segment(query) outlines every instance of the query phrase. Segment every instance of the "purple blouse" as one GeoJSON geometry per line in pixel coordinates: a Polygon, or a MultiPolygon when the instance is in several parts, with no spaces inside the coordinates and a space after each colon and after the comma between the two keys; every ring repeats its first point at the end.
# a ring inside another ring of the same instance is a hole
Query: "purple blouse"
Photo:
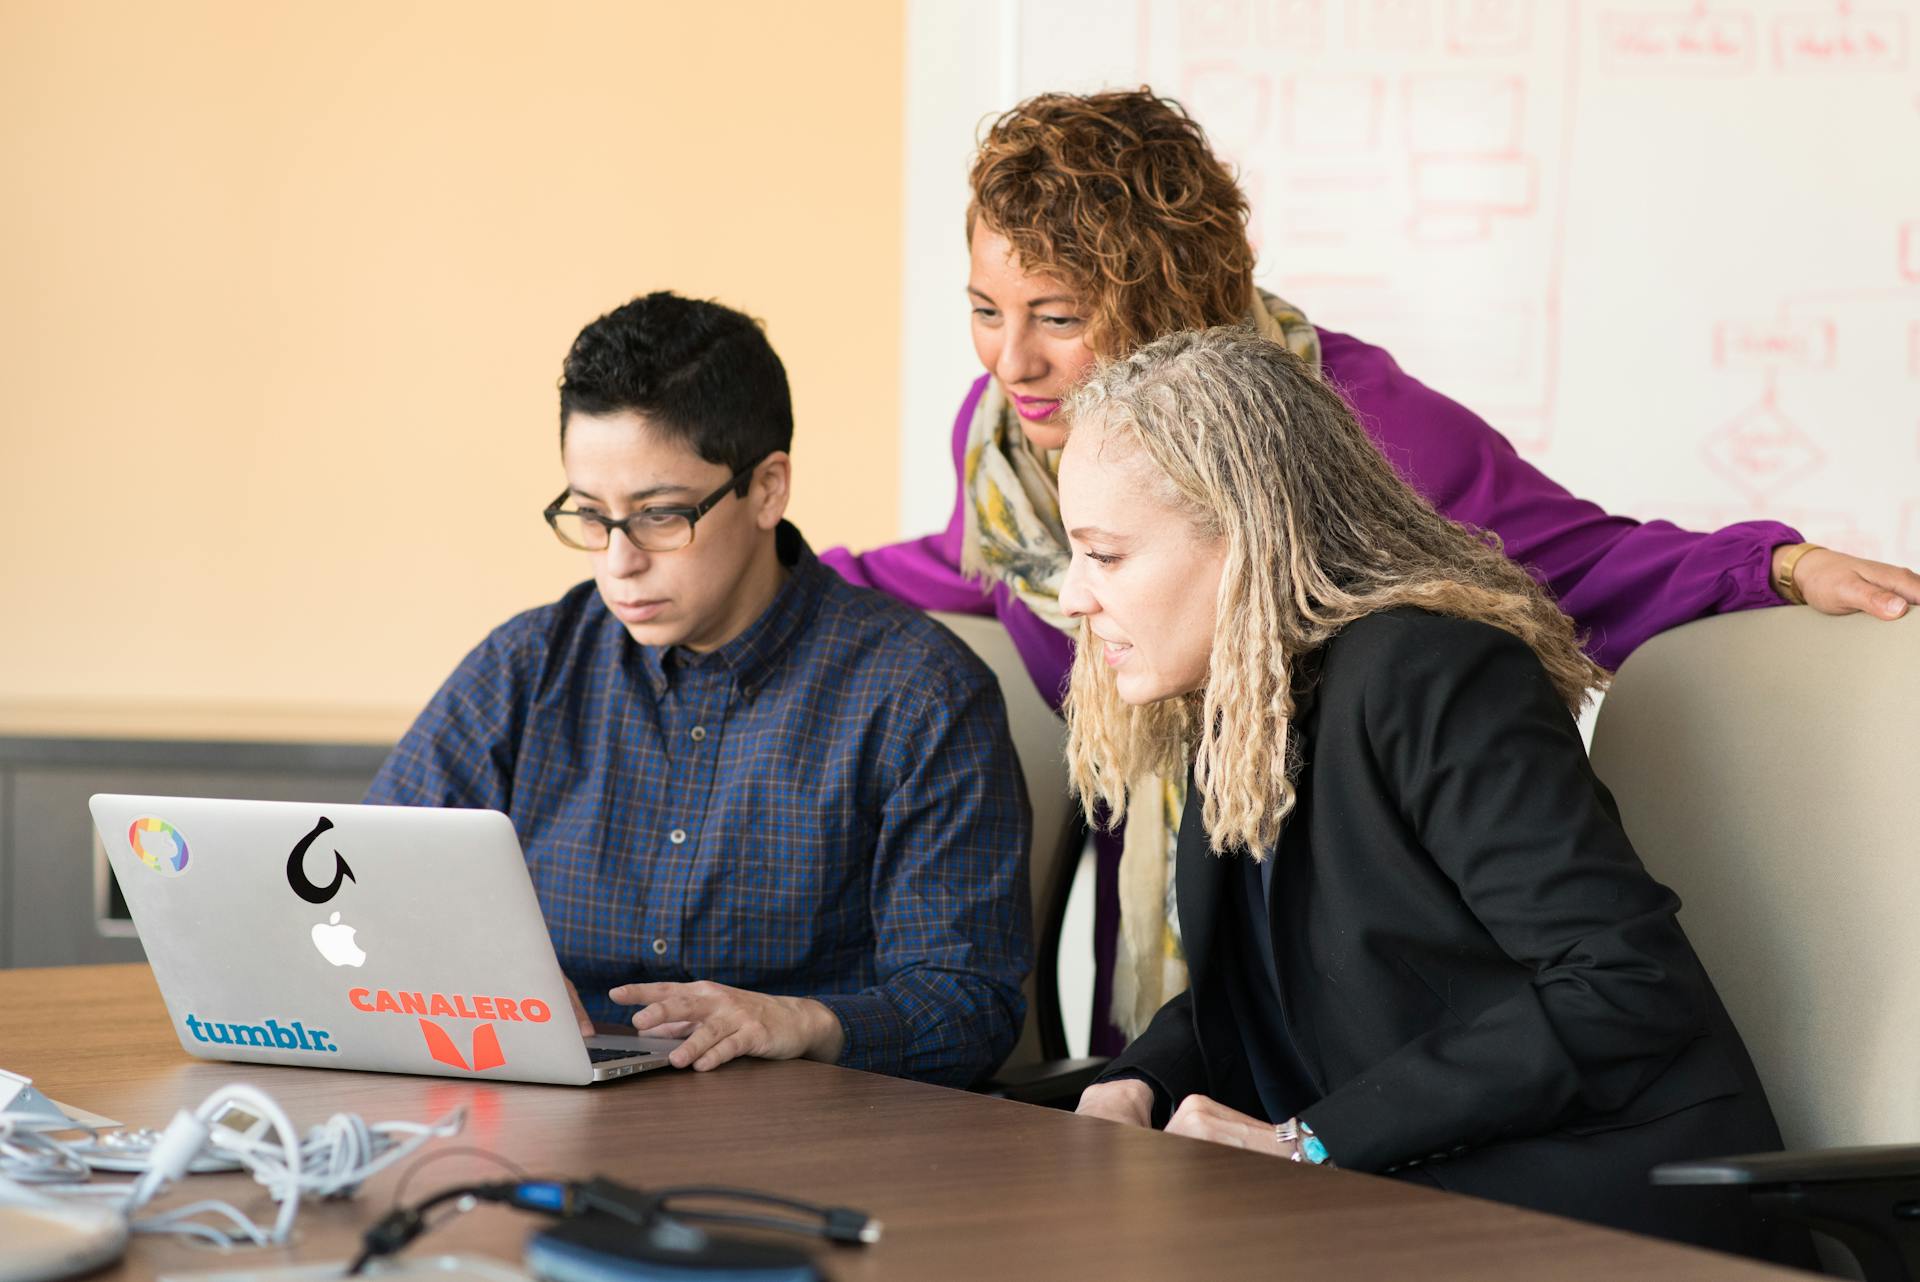
{"type": "MultiPolygon", "coordinates": [[[[1404,373],[1387,351],[1344,334],[1320,329],[1324,376],[1340,391],[1394,468],[1445,516],[1499,534],[1507,554],[1551,590],[1587,637],[1587,650],[1603,667],[1614,668],[1642,642],[1659,632],[1702,616],[1782,603],[1770,585],[1771,552],[1776,545],[1802,541],[1794,529],[1772,521],[1743,522],[1707,534],[1683,530],[1666,521],[1635,522],[1572,495],[1519,456],[1511,444],[1477,415],[1404,373]]],[[[1034,615],[1001,583],[984,590],[959,572],[965,493],[962,487],[945,531],[861,553],[832,548],[819,558],[857,586],[876,588],[920,609],[996,615],[1007,628],[1039,690],[1058,707],[1072,660],[1072,640],[1034,615]]],[[[953,425],[952,450],[957,478],[962,475],[968,429],[989,375],[974,382],[953,425]]]]}

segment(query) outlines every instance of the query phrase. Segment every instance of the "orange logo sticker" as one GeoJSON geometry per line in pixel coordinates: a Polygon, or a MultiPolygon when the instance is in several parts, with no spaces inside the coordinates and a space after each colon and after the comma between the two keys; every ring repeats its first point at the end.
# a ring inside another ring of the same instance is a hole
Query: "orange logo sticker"
{"type": "Polygon", "coordinates": [[[435,1022],[422,1018],[419,1023],[430,1054],[434,1060],[465,1070],[483,1071],[504,1065],[505,1061],[492,1023],[481,1024],[473,1031],[470,1050],[471,1062],[462,1056],[459,1049],[448,1032],[435,1022]]]}
{"type": "Polygon", "coordinates": [[[506,1062],[495,1026],[497,1021],[547,1023],[552,1017],[551,1007],[538,999],[412,991],[399,991],[353,987],[348,993],[348,1001],[356,1010],[367,1013],[390,1013],[415,1016],[432,1059],[462,1070],[480,1072],[503,1066],[506,1062]],[[454,1036],[437,1019],[485,1020],[472,1030],[465,1054],[454,1036]]]}

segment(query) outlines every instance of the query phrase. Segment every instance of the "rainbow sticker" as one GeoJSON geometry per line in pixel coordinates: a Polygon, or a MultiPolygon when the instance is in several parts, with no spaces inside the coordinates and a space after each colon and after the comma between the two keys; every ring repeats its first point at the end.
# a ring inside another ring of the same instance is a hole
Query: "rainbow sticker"
{"type": "Polygon", "coordinates": [[[138,858],[151,869],[169,876],[183,874],[188,862],[189,852],[187,840],[170,824],[157,818],[146,817],[137,819],[130,825],[128,836],[131,847],[138,858]]]}

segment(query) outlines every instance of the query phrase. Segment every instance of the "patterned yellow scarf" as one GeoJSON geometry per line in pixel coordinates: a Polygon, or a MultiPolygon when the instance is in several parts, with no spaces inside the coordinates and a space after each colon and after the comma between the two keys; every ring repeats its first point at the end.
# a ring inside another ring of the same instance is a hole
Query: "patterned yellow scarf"
{"type": "MultiPolygon", "coordinates": [[[[1058,506],[1057,452],[1039,451],[1028,442],[997,380],[983,393],[971,422],[964,459],[965,523],[961,570],[971,578],[1003,581],[1039,618],[1073,635],[1079,628],[1062,614],[1057,597],[1070,557],[1058,506]]],[[[1185,799],[1184,779],[1148,777],[1135,781],[1128,793],[1135,814],[1125,828],[1120,874],[1120,941],[1114,976],[1112,1021],[1130,1037],[1138,1034],[1163,1003],[1187,987],[1187,973],[1178,930],[1172,862],[1185,799]],[[1148,819],[1157,800],[1158,823],[1148,819]]],[[[1248,318],[1264,337],[1284,345],[1318,371],[1322,362],[1317,332],[1300,310],[1261,290],[1248,318]]]]}

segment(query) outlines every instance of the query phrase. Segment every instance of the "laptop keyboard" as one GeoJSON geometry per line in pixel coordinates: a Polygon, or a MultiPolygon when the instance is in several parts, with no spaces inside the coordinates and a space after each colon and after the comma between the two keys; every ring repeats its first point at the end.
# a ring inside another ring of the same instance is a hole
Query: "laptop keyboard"
{"type": "Polygon", "coordinates": [[[587,1050],[591,1063],[599,1063],[654,1055],[657,1052],[634,1049],[630,1050],[589,1047],[587,1050]]]}

